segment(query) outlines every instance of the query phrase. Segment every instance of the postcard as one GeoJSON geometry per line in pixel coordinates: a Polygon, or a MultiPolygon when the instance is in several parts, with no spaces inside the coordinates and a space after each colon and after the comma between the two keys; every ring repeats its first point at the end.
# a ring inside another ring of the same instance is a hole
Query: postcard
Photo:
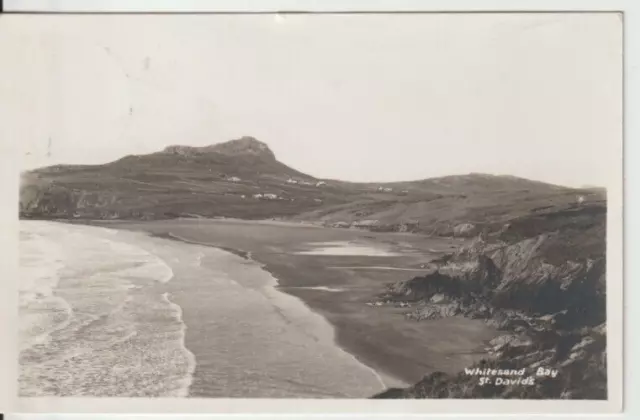
{"type": "Polygon", "coordinates": [[[566,411],[617,411],[622,405],[622,20],[621,13],[566,13],[405,13],[13,14],[0,16],[0,51],[2,58],[3,159],[5,286],[3,318],[10,327],[3,336],[3,383],[13,412],[411,412],[559,407],[566,411]]]}

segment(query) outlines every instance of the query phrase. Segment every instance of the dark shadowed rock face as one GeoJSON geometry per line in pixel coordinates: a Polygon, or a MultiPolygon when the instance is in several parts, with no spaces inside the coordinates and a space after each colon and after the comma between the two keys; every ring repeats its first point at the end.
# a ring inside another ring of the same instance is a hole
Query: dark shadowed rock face
{"type": "Polygon", "coordinates": [[[462,301],[471,301],[475,295],[480,296],[490,294],[497,285],[499,278],[498,269],[492,259],[484,255],[480,255],[471,260],[466,260],[453,259],[446,262],[433,264],[432,272],[423,277],[418,277],[411,280],[390,285],[389,290],[391,297],[401,296],[406,300],[415,301],[431,299],[434,295],[439,294],[462,301]]]}
{"type": "Polygon", "coordinates": [[[497,352],[493,358],[484,360],[469,369],[514,371],[524,369],[524,374],[508,377],[512,379],[523,378],[534,378],[529,385],[496,383],[494,378],[493,383],[480,384],[479,379],[482,375],[469,375],[465,371],[453,376],[439,371],[427,375],[415,385],[406,389],[392,388],[373,397],[377,399],[410,398],[480,398],[521,399],[607,399],[606,356],[606,338],[601,329],[592,329],[587,332],[557,335],[550,342],[534,341],[527,343],[513,341],[496,346],[497,352]],[[555,378],[538,375],[539,368],[555,370],[559,373],[555,378]]]}
{"type": "MultiPolygon", "coordinates": [[[[587,326],[596,326],[604,321],[606,259],[605,254],[581,253],[580,245],[589,246],[592,242],[605,242],[604,225],[600,230],[586,229],[581,237],[573,232],[566,233],[569,227],[561,227],[553,232],[542,232],[532,237],[521,239],[511,243],[500,242],[491,244],[479,239],[455,253],[433,261],[426,275],[389,285],[384,297],[388,299],[429,302],[436,295],[443,295],[448,302],[457,301],[465,308],[478,304],[490,305],[493,310],[517,311],[534,316],[554,315],[557,322],[560,318],[566,323],[573,317],[575,322],[587,326]],[[570,251],[574,259],[557,259],[556,251],[564,246],[576,248],[570,251]]],[[[604,213],[595,218],[594,223],[605,225],[604,213]]]]}
{"type": "Polygon", "coordinates": [[[411,301],[415,303],[405,317],[414,321],[455,316],[483,319],[507,333],[488,344],[489,357],[475,367],[498,369],[526,369],[526,376],[535,376],[538,368],[558,369],[558,378],[535,378],[535,385],[479,385],[479,377],[462,372],[456,376],[434,371],[414,386],[404,390],[394,389],[379,394],[374,398],[541,398],[606,399],[606,257],[604,252],[605,212],[593,212],[589,221],[582,216],[582,230],[575,222],[575,214],[558,215],[550,226],[533,219],[534,228],[526,225],[526,220],[518,220],[519,227],[534,236],[513,235],[510,241],[490,245],[479,239],[470,246],[433,262],[427,275],[389,285],[382,297],[388,301],[411,301]],[[557,251],[563,252],[564,258],[558,258],[557,251]]]}

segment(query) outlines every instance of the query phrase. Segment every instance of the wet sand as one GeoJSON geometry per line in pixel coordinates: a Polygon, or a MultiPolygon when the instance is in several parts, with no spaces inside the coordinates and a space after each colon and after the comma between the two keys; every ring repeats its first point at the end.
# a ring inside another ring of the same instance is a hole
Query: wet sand
{"type": "MultiPolygon", "coordinates": [[[[456,372],[486,356],[484,349],[486,342],[499,334],[495,329],[480,321],[456,317],[438,320],[416,322],[406,320],[404,315],[409,309],[384,306],[368,306],[388,283],[409,279],[421,274],[420,266],[439,255],[460,245],[459,241],[406,234],[389,234],[288,224],[220,220],[129,222],[109,223],[109,227],[141,231],[175,240],[221,248],[259,263],[278,280],[278,290],[299,298],[314,311],[322,316],[334,326],[336,342],[360,361],[387,378],[396,378],[390,386],[416,382],[432,371],[456,372]],[[341,248],[338,243],[354,244],[354,248],[328,252],[325,242],[330,242],[334,248],[341,248]],[[376,248],[374,255],[358,255],[357,249],[376,248]]],[[[206,328],[200,332],[206,336],[206,328]]]]}
{"type": "Polygon", "coordinates": [[[175,277],[167,284],[168,294],[172,301],[182,308],[182,318],[186,326],[185,346],[195,355],[195,369],[189,392],[189,397],[208,398],[216,397],[247,398],[362,398],[385,389],[390,384],[394,384],[334,344],[334,328],[323,317],[311,311],[297,298],[274,289],[275,279],[256,264],[215,248],[174,243],[167,245],[157,244],[156,249],[174,269],[175,277]]]}

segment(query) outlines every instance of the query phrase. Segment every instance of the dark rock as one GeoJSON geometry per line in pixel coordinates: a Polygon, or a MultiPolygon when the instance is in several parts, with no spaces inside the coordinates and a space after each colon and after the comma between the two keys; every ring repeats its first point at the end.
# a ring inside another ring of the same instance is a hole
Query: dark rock
{"type": "Polygon", "coordinates": [[[576,211],[536,218],[529,227],[524,221],[502,226],[500,234],[508,243],[497,247],[490,247],[480,238],[467,247],[431,263],[430,274],[390,285],[385,295],[389,299],[412,299],[425,305],[414,312],[413,319],[433,319],[454,313],[482,319],[498,328],[510,332],[490,341],[490,358],[474,366],[481,368],[525,368],[532,375],[537,368],[558,369],[560,373],[557,378],[538,378],[533,386],[479,386],[477,377],[461,373],[457,375],[432,374],[400,393],[396,390],[393,398],[537,398],[606,399],[606,270],[604,248],[599,245],[604,243],[604,219],[598,211],[591,213],[576,211]],[[576,229],[574,222],[584,227],[583,236],[576,229]],[[544,232],[551,227],[559,230],[544,232]],[[559,251],[565,258],[558,258],[559,251]]]}

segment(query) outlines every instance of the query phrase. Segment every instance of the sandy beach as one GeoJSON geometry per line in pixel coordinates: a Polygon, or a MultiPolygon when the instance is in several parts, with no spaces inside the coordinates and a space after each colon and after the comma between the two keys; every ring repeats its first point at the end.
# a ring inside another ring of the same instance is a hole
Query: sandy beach
{"type": "MultiPolygon", "coordinates": [[[[175,221],[109,223],[108,227],[149,233],[166,242],[182,241],[186,244],[231,252],[251,264],[256,263],[273,277],[277,290],[296,297],[331,324],[328,334],[334,334],[337,344],[363,364],[373,369],[383,378],[388,388],[414,382],[433,371],[456,372],[485,356],[484,344],[499,334],[482,321],[454,317],[440,320],[413,322],[404,319],[405,309],[386,306],[378,307],[369,305],[389,282],[404,280],[420,274],[420,265],[442,252],[450,251],[461,243],[446,239],[432,239],[409,234],[386,234],[361,231],[312,227],[302,225],[219,220],[175,221]]],[[[197,355],[200,367],[206,365],[207,354],[213,353],[215,342],[204,320],[219,297],[198,285],[207,280],[192,277],[186,284],[190,287],[172,292],[173,301],[182,307],[187,328],[187,347],[197,355]]],[[[198,385],[197,378],[191,388],[197,393],[207,394],[207,385],[198,385]]],[[[203,264],[216,264],[203,260],[203,264]]]]}
{"type": "Polygon", "coordinates": [[[28,396],[67,395],[141,397],[264,398],[364,398],[397,383],[363,364],[335,343],[333,327],[323,317],[309,309],[300,299],[277,290],[277,280],[257,263],[225,250],[153,237],[144,233],[48,222],[26,222],[23,226],[24,249],[30,254],[30,266],[40,269],[42,276],[30,275],[36,282],[32,286],[25,284],[21,293],[24,330],[21,357],[21,393],[28,396]],[[57,299],[65,308],[63,320],[55,325],[40,324],[41,313],[53,304],[51,299],[57,299]],[[43,257],[59,250],[57,278],[49,280],[50,270],[43,271],[43,257]],[[54,239],[62,235],[70,239],[59,244],[54,239]],[[124,383],[119,374],[124,372],[126,376],[124,383]]]}

